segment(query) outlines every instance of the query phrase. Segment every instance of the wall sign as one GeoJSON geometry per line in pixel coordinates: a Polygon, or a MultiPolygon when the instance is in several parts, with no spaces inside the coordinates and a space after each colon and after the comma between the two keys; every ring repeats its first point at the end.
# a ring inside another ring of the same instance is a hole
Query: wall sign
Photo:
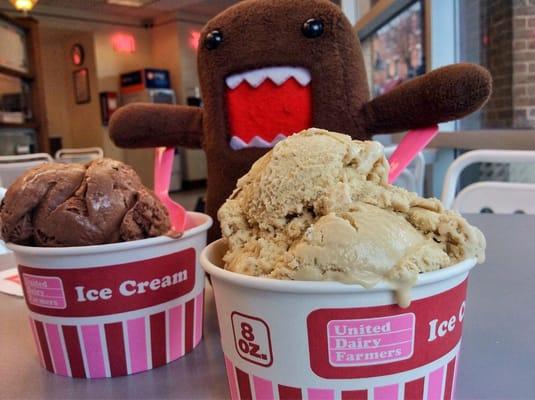
{"type": "Polygon", "coordinates": [[[190,33],[188,40],[188,45],[189,43],[190,48],[196,51],[198,50],[201,33],[201,32],[196,30],[192,30],[188,33],[190,33]]]}
{"type": "Polygon", "coordinates": [[[111,40],[114,51],[122,53],[134,53],[136,50],[136,43],[135,38],[133,35],[126,33],[115,33],[111,38],[111,40]]]}

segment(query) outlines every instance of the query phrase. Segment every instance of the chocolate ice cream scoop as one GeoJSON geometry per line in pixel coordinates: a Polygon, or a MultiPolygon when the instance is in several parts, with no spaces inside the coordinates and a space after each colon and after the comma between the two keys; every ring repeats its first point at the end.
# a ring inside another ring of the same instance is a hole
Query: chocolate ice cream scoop
{"type": "Polygon", "coordinates": [[[109,159],[100,159],[87,164],[45,164],[29,171],[14,182],[8,190],[0,208],[0,216],[2,237],[5,241],[20,244],[51,247],[97,245],[146,238],[165,234],[171,229],[167,210],[155,195],[142,184],[140,179],[132,168],[120,162],[109,159]]]}

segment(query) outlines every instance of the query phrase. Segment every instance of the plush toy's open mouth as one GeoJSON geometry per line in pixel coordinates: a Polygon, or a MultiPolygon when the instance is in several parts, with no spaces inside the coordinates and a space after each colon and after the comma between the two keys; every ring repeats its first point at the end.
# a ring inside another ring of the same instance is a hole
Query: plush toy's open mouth
{"type": "Polygon", "coordinates": [[[230,147],[235,150],[253,147],[261,147],[266,148],[273,147],[277,142],[294,133],[311,127],[312,115],[311,74],[306,68],[298,67],[277,66],[258,69],[231,75],[226,78],[226,95],[230,136],[230,147]]]}

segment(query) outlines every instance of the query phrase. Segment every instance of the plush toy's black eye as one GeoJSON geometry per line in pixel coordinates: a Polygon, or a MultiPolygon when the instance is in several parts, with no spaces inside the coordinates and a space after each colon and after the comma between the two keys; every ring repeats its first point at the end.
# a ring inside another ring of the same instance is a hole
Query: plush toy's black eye
{"type": "Polygon", "coordinates": [[[221,31],[217,30],[213,30],[207,34],[204,41],[204,45],[208,50],[212,50],[217,48],[223,41],[223,35],[221,31]]]}
{"type": "Polygon", "coordinates": [[[322,20],[317,18],[313,18],[309,19],[303,24],[302,29],[303,34],[308,38],[316,38],[320,36],[324,33],[324,24],[322,20]]]}

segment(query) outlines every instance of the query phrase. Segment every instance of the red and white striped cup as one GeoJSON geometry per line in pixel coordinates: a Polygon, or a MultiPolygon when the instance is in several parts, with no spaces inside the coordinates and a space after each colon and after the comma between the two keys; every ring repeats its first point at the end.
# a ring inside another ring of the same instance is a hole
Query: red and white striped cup
{"type": "Polygon", "coordinates": [[[465,311],[465,303],[468,272],[476,264],[473,258],[442,270],[422,274],[413,289],[411,306],[404,309],[397,305],[391,288],[383,283],[371,289],[334,282],[285,281],[247,276],[223,270],[221,258],[227,248],[222,240],[210,244],[201,254],[201,264],[212,280],[231,395],[233,400],[244,399],[306,399],[310,400],[359,399],[389,400],[402,399],[451,399],[454,391],[455,375],[465,311]]]}
{"type": "Polygon", "coordinates": [[[83,247],[51,248],[33,247],[8,244],[15,254],[29,312],[30,325],[41,362],[46,369],[60,375],[83,378],[96,378],[122,376],[148,370],[168,363],[193,350],[202,338],[204,275],[199,263],[199,255],[206,243],[206,234],[213,221],[209,216],[198,213],[189,213],[190,226],[181,238],[175,239],[163,236],[135,241],[83,247]]]}

